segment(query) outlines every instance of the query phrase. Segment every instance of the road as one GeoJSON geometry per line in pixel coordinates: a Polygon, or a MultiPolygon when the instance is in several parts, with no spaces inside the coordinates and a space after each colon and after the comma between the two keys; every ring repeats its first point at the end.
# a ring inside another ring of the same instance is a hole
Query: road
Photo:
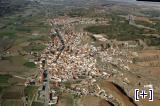
{"type": "MultiPolygon", "coordinates": [[[[45,94],[45,106],[48,106],[49,105],[50,97],[49,99],[50,89],[50,80],[49,75],[50,77],[48,70],[45,70],[45,68],[43,73],[46,73],[46,76],[44,77],[43,86],[45,86],[45,90],[44,88],[45,92],[44,90],[45,94]]],[[[58,28],[55,29],[56,35],[59,39],[62,45],[63,46],[59,49],[59,53],[54,61],[54,62],[58,62],[57,61],[59,57],[63,51],[65,47],[65,44],[63,38],[59,32],[58,28]]],[[[51,23],[52,28],[53,27],[53,23],[51,23]]],[[[52,31],[51,33],[53,33],[52,31]]]]}
{"type": "Polygon", "coordinates": [[[45,106],[48,106],[49,102],[49,95],[50,91],[49,80],[49,75],[47,70],[46,69],[47,76],[44,81],[43,84],[44,82],[45,90],[45,106]]]}
{"type": "Polygon", "coordinates": [[[61,54],[65,47],[65,44],[63,39],[61,35],[58,30],[59,29],[55,29],[55,30],[60,41],[62,45],[62,46],[59,51],[60,51],[55,60],[55,62],[56,62],[61,54]]]}

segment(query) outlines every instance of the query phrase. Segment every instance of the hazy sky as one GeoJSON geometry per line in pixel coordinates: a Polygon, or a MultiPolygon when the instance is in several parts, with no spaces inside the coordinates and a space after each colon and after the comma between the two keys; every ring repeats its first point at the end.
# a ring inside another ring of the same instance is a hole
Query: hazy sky
{"type": "Polygon", "coordinates": [[[114,1],[118,1],[129,2],[141,5],[153,6],[160,7],[160,2],[146,2],[142,1],[130,0],[112,0],[114,1]]]}
{"type": "Polygon", "coordinates": [[[112,0],[115,1],[122,1],[131,2],[135,2],[137,0],[112,0]]]}

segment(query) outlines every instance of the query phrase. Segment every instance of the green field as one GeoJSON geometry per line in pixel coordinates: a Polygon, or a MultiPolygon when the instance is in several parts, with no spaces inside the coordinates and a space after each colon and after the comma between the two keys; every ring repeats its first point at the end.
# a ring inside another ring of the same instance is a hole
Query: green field
{"type": "Polygon", "coordinates": [[[107,38],[111,39],[115,39],[123,41],[132,40],[142,39],[143,40],[150,46],[159,46],[160,44],[160,39],[152,36],[146,36],[142,34],[160,34],[160,20],[154,20],[155,24],[151,24],[144,22],[140,21],[136,21],[137,24],[143,25],[147,27],[150,27],[155,29],[157,30],[152,30],[141,28],[135,27],[137,26],[130,25],[128,21],[123,18],[120,17],[115,15],[116,14],[109,14],[111,15],[106,15],[106,18],[110,20],[109,25],[91,25],[83,29],[91,33],[96,34],[105,34],[107,38]]]}
{"type": "Polygon", "coordinates": [[[12,39],[16,37],[16,32],[13,30],[1,30],[0,33],[0,38],[8,37],[8,38],[12,39]]]}
{"type": "MultiPolygon", "coordinates": [[[[36,15],[28,17],[25,17],[21,15],[12,15],[7,17],[1,18],[0,17],[0,22],[2,22],[0,28],[0,40],[5,39],[11,40],[9,39],[11,39],[15,41],[15,43],[11,46],[19,46],[17,42],[17,41],[20,42],[21,40],[21,43],[34,41],[35,42],[39,40],[40,41],[44,41],[49,39],[46,38],[48,38],[47,34],[48,34],[50,28],[48,24],[44,23],[45,22],[45,18],[39,14],[36,14],[36,15]],[[40,35],[34,36],[32,35],[33,32],[36,32],[40,35]]],[[[37,48],[33,48],[33,50],[38,50],[42,48],[35,47],[37,48]]]]}
{"type": "Polygon", "coordinates": [[[0,96],[2,94],[3,90],[7,89],[6,88],[5,86],[0,86],[0,96]]]}
{"type": "Polygon", "coordinates": [[[23,102],[20,100],[5,100],[3,101],[1,106],[23,106],[23,102]]]}
{"type": "Polygon", "coordinates": [[[144,29],[140,29],[131,25],[130,26],[126,20],[124,23],[114,22],[115,23],[110,23],[110,25],[98,25],[90,26],[86,28],[85,29],[85,30],[94,34],[106,34],[109,39],[127,40],[132,40],[141,38],[145,37],[141,34],[144,32],[144,29]]]}
{"type": "Polygon", "coordinates": [[[39,52],[45,49],[47,47],[45,45],[41,44],[32,43],[26,47],[24,47],[24,50],[28,52],[34,51],[35,52],[39,52]]]}
{"type": "Polygon", "coordinates": [[[40,102],[34,102],[33,101],[32,106],[44,106],[44,104],[40,102]]]}
{"type": "Polygon", "coordinates": [[[10,77],[11,78],[13,77],[9,75],[0,75],[0,96],[6,88],[10,85],[8,81],[9,81],[10,77]]]}
{"type": "Polygon", "coordinates": [[[9,78],[13,77],[9,75],[0,75],[0,84],[3,84],[8,83],[9,78]]]}
{"type": "MultiPolygon", "coordinates": [[[[2,48],[0,51],[0,55],[2,58],[0,61],[0,68],[2,71],[3,72],[7,74],[8,73],[23,76],[27,76],[31,74],[33,74],[33,69],[35,73],[36,68],[35,64],[27,62],[30,61],[26,58],[28,58],[27,52],[28,53],[34,52],[39,53],[47,47],[44,44],[44,42],[48,41],[49,37],[48,38],[48,33],[50,29],[50,27],[48,23],[46,22],[46,18],[43,14],[42,16],[43,13],[35,13],[34,15],[26,16],[20,13],[16,13],[18,14],[7,15],[9,16],[0,17],[0,48],[2,48]],[[9,54],[5,53],[8,52],[9,52],[9,54]]],[[[32,56],[33,58],[35,57],[33,56],[32,56]]]]}
{"type": "MultiPolygon", "coordinates": [[[[10,88],[13,90],[15,88],[13,86],[19,83],[23,83],[26,81],[23,79],[17,78],[11,75],[5,74],[7,75],[0,75],[0,94],[4,93],[2,94],[5,95],[6,95],[6,93],[9,87],[10,88]]],[[[20,88],[21,88],[21,87],[20,86],[20,88]]],[[[8,94],[7,95],[8,97],[8,94]]]]}
{"type": "Polygon", "coordinates": [[[141,35],[144,31],[144,29],[142,29],[135,27],[131,25],[129,25],[129,22],[123,18],[120,17],[114,14],[107,14],[105,17],[110,20],[109,25],[92,25],[85,28],[85,30],[94,34],[106,34],[109,39],[127,40],[133,40],[139,38],[143,38],[143,36],[141,35]]]}
{"type": "MultiPolygon", "coordinates": [[[[160,34],[160,20],[152,19],[150,20],[154,23],[150,23],[148,22],[135,20],[135,23],[138,24],[148,27],[153,28],[157,30],[158,31],[156,32],[160,34]]],[[[152,33],[151,31],[150,33],[152,33]]],[[[155,34],[155,31],[154,32],[155,34]]]]}
{"type": "Polygon", "coordinates": [[[24,91],[25,92],[25,96],[26,94],[30,100],[32,100],[35,94],[38,89],[38,87],[36,86],[27,86],[24,91]]]}
{"type": "Polygon", "coordinates": [[[36,68],[36,64],[32,62],[28,62],[24,63],[24,67],[25,66],[29,68],[36,68]]]}

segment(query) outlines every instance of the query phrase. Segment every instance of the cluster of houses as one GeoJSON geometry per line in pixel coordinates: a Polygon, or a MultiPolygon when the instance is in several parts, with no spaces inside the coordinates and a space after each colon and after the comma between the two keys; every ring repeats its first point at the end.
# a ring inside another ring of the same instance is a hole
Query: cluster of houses
{"type": "Polygon", "coordinates": [[[56,81],[58,82],[62,82],[66,81],[70,79],[75,79],[87,77],[100,76],[102,75],[102,73],[96,66],[96,60],[93,55],[96,50],[96,48],[94,48],[87,44],[83,45],[80,42],[83,36],[86,36],[87,33],[77,33],[73,32],[70,34],[64,34],[63,38],[65,42],[65,48],[59,56],[59,52],[61,52],[59,49],[61,46],[60,42],[53,40],[55,41],[50,42],[50,43],[42,55],[43,58],[41,59],[45,59],[47,64],[46,63],[46,67],[49,72],[51,76],[51,79],[56,81]],[[57,58],[58,55],[59,57],[55,63],[55,59],[57,58]]]}
{"type": "MultiPolygon", "coordinates": [[[[51,39],[46,48],[41,55],[41,58],[39,63],[40,69],[44,70],[44,68],[48,71],[51,84],[50,87],[56,88],[58,87],[69,93],[71,93],[75,94],[79,96],[86,95],[95,95],[104,98],[113,98],[110,96],[105,96],[107,95],[103,92],[98,92],[94,90],[96,89],[89,90],[88,87],[94,85],[93,83],[96,82],[96,78],[100,78],[101,77],[106,79],[112,76],[112,73],[119,73],[125,84],[129,84],[129,80],[125,77],[124,79],[123,73],[121,73],[117,70],[113,68],[107,68],[111,71],[104,70],[97,67],[97,57],[100,58],[101,63],[108,63],[114,65],[118,67],[122,70],[130,70],[129,66],[127,65],[132,63],[132,61],[129,56],[131,56],[128,54],[131,54],[128,50],[123,48],[134,48],[138,47],[137,42],[120,42],[112,40],[108,40],[104,35],[93,35],[93,37],[97,40],[96,45],[87,43],[82,43],[82,41],[89,33],[83,31],[81,32],[76,32],[73,24],[77,25],[77,22],[81,23],[86,22],[87,19],[81,19],[75,18],[74,20],[69,18],[63,17],[62,18],[50,20],[52,26],[54,25],[58,26],[62,25],[64,27],[60,28],[53,28],[51,29],[51,33],[52,35],[50,37],[51,39]],[[69,81],[75,81],[80,79],[83,80],[79,85],[74,86],[74,84],[69,88],[65,88],[61,87],[61,83],[69,81]],[[45,65],[43,64],[44,59],[45,61],[45,65]]],[[[51,90],[50,97],[54,97],[54,104],[56,104],[58,100],[58,96],[56,96],[56,92],[55,90],[51,90]]],[[[102,88],[97,87],[98,91],[102,88]]],[[[92,20],[89,21],[92,23],[92,20]]]]}

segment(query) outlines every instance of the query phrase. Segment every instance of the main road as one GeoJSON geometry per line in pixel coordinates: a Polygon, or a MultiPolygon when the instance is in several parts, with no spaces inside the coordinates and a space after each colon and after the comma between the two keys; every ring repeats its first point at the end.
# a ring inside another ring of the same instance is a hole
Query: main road
{"type": "MultiPolygon", "coordinates": [[[[48,70],[44,69],[43,75],[43,77],[45,73],[44,82],[43,80],[43,85],[45,89],[44,88],[45,92],[44,90],[45,94],[45,106],[48,106],[50,101],[49,95],[50,93],[50,80],[49,75],[50,77],[48,70]]],[[[62,45],[62,46],[59,50],[59,54],[57,56],[55,61],[54,59],[54,62],[58,62],[57,61],[59,57],[63,51],[65,47],[65,44],[63,38],[59,32],[58,28],[55,28],[55,32],[56,32],[55,35],[54,34],[52,31],[51,34],[52,32],[52,36],[56,36],[58,37],[62,45]]],[[[54,24],[51,22],[51,23],[52,28],[54,24]]],[[[48,64],[46,62],[48,61],[44,60],[46,61],[45,64],[48,64]]]]}
{"type": "Polygon", "coordinates": [[[43,71],[46,73],[46,77],[43,82],[44,85],[42,86],[45,86],[45,106],[48,106],[50,100],[49,99],[50,88],[49,81],[49,75],[47,70],[43,71]]]}

